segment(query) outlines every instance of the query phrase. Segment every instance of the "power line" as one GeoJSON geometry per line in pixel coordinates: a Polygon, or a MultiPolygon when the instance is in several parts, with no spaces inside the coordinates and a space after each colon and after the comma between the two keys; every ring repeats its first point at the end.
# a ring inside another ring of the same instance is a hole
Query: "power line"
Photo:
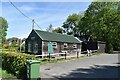
{"type": "Polygon", "coordinates": [[[35,22],[34,23],[42,30],[40,26],[35,22]]]}
{"type": "Polygon", "coordinates": [[[35,20],[31,18],[26,15],[18,8],[9,0],[8,0],[11,4],[11,5],[17,9],[21,14],[30,20],[31,20],[34,22],[32,23],[34,23],[42,30],[41,28],[35,21],[32,20],[35,20]]]}
{"type": "Polygon", "coordinates": [[[27,18],[31,20],[33,20],[33,19],[24,14],[20,9],[19,9],[9,0],[9,1],[20,13],[27,18]]]}

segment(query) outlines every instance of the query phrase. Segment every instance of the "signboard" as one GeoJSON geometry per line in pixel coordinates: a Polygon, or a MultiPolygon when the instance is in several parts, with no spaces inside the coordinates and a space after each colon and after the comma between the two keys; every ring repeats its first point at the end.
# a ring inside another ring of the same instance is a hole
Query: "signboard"
{"type": "Polygon", "coordinates": [[[48,45],[48,53],[50,53],[50,55],[53,51],[53,47],[51,42],[49,42],[48,45]]]}
{"type": "Polygon", "coordinates": [[[31,37],[31,40],[34,40],[35,38],[36,37],[31,37]]]}

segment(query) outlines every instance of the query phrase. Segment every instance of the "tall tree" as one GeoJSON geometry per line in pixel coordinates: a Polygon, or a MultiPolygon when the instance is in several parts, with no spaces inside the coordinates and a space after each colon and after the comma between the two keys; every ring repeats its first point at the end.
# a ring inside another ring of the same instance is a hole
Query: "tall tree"
{"type": "Polygon", "coordinates": [[[5,18],[0,17],[0,42],[2,42],[2,44],[5,42],[6,38],[8,25],[7,20],[3,19],[5,18]]]}
{"type": "Polygon", "coordinates": [[[51,31],[57,33],[61,33],[62,34],[63,33],[63,29],[60,27],[57,28],[51,31]]]}
{"type": "Polygon", "coordinates": [[[78,14],[74,14],[76,13],[73,14],[68,16],[67,20],[64,22],[62,26],[64,30],[64,34],[65,33],[69,35],[73,35],[77,33],[78,31],[78,23],[81,19],[83,16],[84,15],[78,14]]]}
{"type": "Polygon", "coordinates": [[[52,24],[50,24],[48,28],[47,27],[46,31],[51,32],[52,32],[53,28],[52,24]]]}
{"type": "Polygon", "coordinates": [[[118,39],[119,36],[115,34],[120,34],[118,33],[120,30],[119,31],[120,23],[119,25],[120,20],[119,16],[120,14],[118,12],[118,2],[92,2],[89,6],[89,7],[86,11],[84,17],[82,18],[82,22],[81,27],[85,27],[81,29],[83,30],[81,31],[85,32],[83,33],[87,35],[91,35],[95,37],[96,37],[97,40],[99,40],[107,42],[106,51],[107,52],[109,52],[110,53],[112,49],[112,45],[119,43],[117,41],[117,43],[115,42],[116,40],[119,41],[119,37],[118,39]]]}

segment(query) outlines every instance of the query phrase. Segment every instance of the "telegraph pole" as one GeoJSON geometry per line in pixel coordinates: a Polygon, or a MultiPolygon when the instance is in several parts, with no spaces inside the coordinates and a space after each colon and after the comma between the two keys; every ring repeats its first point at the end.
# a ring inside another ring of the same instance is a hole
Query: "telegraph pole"
{"type": "Polygon", "coordinates": [[[34,18],[32,21],[33,25],[32,26],[32,31],[34,28],[34,18]]]}

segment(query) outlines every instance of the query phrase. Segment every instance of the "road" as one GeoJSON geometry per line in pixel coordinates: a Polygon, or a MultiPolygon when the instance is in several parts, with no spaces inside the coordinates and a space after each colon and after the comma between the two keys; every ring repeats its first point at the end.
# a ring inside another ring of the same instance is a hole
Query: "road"
{"type": "Polygon", "coordinates": [[[87,57],[79,59],[80,60],[76,60],[61,62],[55,63],[45,64],[41,65],[40,70],[41,73],[40,74],[41,78],[49,78],[53,79],[57,80],[55,79],[66,78],[118,78],[118,74],[119,76],[118,72],[119,66],[118,68],[119,62],[118,64],[119,60],[118,54],[101,54],[103,55],[95,56],[87,57]]]}

